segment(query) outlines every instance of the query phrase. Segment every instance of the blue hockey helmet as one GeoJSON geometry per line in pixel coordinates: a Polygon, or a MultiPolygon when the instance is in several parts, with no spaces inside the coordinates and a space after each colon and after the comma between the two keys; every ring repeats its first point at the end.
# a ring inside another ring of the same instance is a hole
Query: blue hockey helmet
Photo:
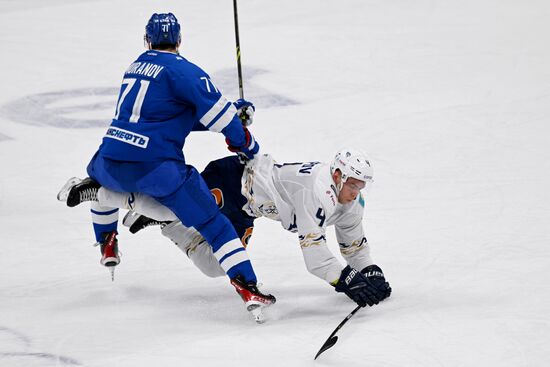
{"type": "Polygon", "coordinates": [[[166,44],[169,45],[174,45],[181,41],[180,25],[177,20],[174,14],[170,13],[154,13],[149,20],[145,28],[145,40],[153,46],[166,44]]]}

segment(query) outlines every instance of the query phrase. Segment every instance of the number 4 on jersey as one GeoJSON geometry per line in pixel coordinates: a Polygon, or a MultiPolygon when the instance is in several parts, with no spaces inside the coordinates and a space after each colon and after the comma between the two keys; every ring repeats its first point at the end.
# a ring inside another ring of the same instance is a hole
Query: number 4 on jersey
{"type": "Polygon", "coordinates": [[[319,226],[322,227],[326,219],[326,215],[325,215],[323,210],[322,208],[318,208],[318,210],[316,214],[316,218],[320,220],[319,226]]]}

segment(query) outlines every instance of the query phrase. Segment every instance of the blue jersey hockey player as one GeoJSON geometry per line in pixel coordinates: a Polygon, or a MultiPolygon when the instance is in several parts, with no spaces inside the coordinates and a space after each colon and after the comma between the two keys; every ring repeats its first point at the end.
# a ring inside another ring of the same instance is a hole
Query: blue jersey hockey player
{"type": "MultiPolygon", "coordinates": [[[[148,50],[141,54],[125,71],[117,102],[115,116],[105,134],[101,145],[87,167],[88,176],[94,180],[68,181],[57,197],[72,206],[77,198],[71,196],[70,189],[78,186],[81,193],[93,195],[93,186],[99,184],[114,191],[125,192],[137,192],[147,194],[174,212],[180,221],[187,226],[195,228],[209,243],[219,263],[249,308],[262,307],[275,302],[275,297],[260,293],[256,286],[257,280],[247,253],[229,220],[222,214],[213,200],[206,184],[194,167],[187,164],[182,150],[187,136],[193,130],[208,130],[224,134],[231,150],[252,159],[260,147],[248,130],[244,128],[238,115],[246,106],[249,114],[253,111],[252,103],[242,100],[232,103],[227,100],[213,84],[208,74],[179,54],[178,50],[181,40],[180,25],[173,13],[161,14],[154,13],[146,25],[145,40],[148,50]]],[[[117,237],[118,208],[102,207],[93,201],[92,214],[96,241],[100,245],[102,256],[101,263],[113,270],[119,263],[117,237]]]]}

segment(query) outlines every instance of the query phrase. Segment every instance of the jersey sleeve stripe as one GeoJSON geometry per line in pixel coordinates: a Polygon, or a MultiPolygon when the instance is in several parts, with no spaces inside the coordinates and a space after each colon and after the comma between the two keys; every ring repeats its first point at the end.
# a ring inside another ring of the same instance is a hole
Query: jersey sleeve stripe
{"type": "Polygon", "coordinates": [[[229,103],[228,108],[210,123],[207,127],[210,131],[220,132],[232,121],[236,113],[236,109],[233,104],[229,103]]]}
{"type": "Polygon", "coordinates": [[[227,99],[223,96],[220,96],[220,97],[216,103],[211,107],[209,111],[204,114],[200,119],[201,124],[202,124],[206,127],[208,127],[224,109],[226,109],[227,105],[230,104],[227,99]]]}

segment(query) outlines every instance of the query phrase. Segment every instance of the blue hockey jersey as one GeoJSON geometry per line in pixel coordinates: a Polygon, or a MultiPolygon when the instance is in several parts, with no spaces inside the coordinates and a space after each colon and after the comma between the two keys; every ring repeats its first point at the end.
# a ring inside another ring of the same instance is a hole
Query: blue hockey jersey
{"type": "Polygon", "coordinates": [[[120,90],[114,118],[103,139],[99,152],[105,157],[119,161],[157,161],[171,159],[185,161],[182,150],[187,136],[193,130],[208,130],[223,133],[236,146],[244,145],[245,137],[240,120],[236,115],[236,108],[220,92],[211,81],[207,73],[181,56],[173,53],[155,50],[151,50],[143,53],[125,72],[120,90]]]}

